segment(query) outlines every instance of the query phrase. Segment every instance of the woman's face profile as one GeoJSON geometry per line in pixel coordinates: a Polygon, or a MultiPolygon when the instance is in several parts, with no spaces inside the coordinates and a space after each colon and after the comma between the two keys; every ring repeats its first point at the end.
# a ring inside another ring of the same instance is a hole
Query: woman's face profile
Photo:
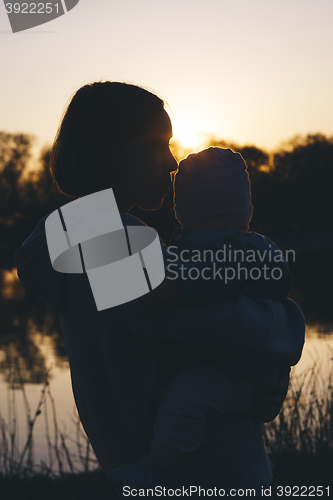
{"type": "Polygon", "coordinates": [[[169,148],[169,143],[172,136],[172,127],[170,118],[164,109],[145,131],[134,141],[129,144],[124,154],[119,175],[119,182],[115,194],[120,211],[129,210],[131,206],[136,205],[147,210],[152,210],[157,209],[162,205],[163,199],[170,191],[172,185],[170,173],[178,169],[178,165],[169,148]]]}

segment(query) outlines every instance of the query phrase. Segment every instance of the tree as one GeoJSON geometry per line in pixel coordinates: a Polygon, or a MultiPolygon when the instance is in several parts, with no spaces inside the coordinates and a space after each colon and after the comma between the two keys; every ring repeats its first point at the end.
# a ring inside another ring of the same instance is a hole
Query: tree
{"type": "Polygon", "coordinates": [[[67,197],[59,192],[53,181],[49,168],[51,150],[47,147],[42,149],[39,159],[35,166],[34,170],[29,172],[22,187],[22,204],[24,211],[25,219],[29,219],[34,225],[40,218],[57,209],[72,200],[72,198],[67,197]]]}
{"type": "Polygon", "coordinates": [[[280,216],[284,226],[290,229],[323,229],[332,228],[332,215],[331,203],[333,179],[333,137],[329,138],[321,134],[315,134],[294,138],[274,155],[274,183],[281,196],[280,211],[280,216]]]}
{"type": "Polygon", "coordinates": [[[42,150],[38,161],[32,158],[32,148],[34,137],[27,134],[15,134],[0,132],[0,224],[2,249],[8,248],[10,252],[22,242],[34,229],[40,219],[57,208],[71,200],[59,193],[53,183],[49,170],[49,163],[50,151],[47,147],[42,150]]]}
{"type": "Polygon", "coordinates": [[[21,188],[20,181],[22,174],[26,171],[31,155],[31,148],[34,140],[33,136],[26,134],[13,134],[0,131],[0,176],[1,180],[0,185],[0,221],[1,225],[9,225],[14,223],[16,218],[21,214],[21,188]]]}

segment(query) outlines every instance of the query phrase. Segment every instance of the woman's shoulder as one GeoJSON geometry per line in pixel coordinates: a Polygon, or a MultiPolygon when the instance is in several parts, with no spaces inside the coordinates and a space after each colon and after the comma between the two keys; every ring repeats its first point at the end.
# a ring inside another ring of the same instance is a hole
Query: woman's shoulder
{"type": "Polygon", "coordinates": [[[136,217],[128,213],[126,213],[120,212],[120,216],[124,226],[134,226],[132,225],[139,226],[146,226],[146,224],[142,221],[136,217]]]}

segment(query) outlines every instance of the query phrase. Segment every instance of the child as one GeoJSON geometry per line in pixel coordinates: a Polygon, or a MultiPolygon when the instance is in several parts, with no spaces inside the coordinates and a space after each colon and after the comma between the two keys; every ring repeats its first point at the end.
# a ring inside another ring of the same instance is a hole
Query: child
{"type": "MultiPolygon", "coordinates": [[[[204,282],[205,295],[202,300],[214,301],[230,300],[238,293],[255,299],[266,298],[277,300],[285,300],[290,292],[291,278],[287,265],[276,246],[266,237],[248,231],[253,209],[251,198],[250,183],[246,165],[241,155],[230,150],[212,147],[197,154],[192,154],[180,162],[174,185],[174,207],[177,218],[182,225],[183,230],[176,230],[169,250],[170,254],[186,259],[193,255],[193,289],[198,284],[197,277],[201,276],[201,287],[204,282]],[[222,264],[218,272],[216,265],[222,264]]],[[[206,422],[209,417],[245,414],[250,410],[254,389],[259,383],[275,382],[280,366],[268,366],[265,371],[256,369],[256,360],[246,358],[246,346],[233,347],[226,346],[225,361],[214,359],[214,353],[204,352],[201,359],[194,359],[175,377],[165,393],[154,428],[154,434],[149,454],[138,462],[113,469],[108,475],[112,483],[120,488],[124,485],[140,488],[153,486],[160,476],[173,476],[187,456],[200,446],[206,422]]],[[[180,276],[172,276],[172,258],[167,269],[167,279],[176,280],[180,276]]],[[[261,349],[258,345],[258,359],[261,349]]],[[[192,279],[188,276],[182,279],[192,279]]]]}

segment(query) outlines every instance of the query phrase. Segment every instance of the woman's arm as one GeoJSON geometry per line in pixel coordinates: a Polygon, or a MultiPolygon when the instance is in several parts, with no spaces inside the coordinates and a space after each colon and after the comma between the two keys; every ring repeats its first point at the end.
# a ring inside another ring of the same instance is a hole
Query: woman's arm
{"type": "Polygon", "coordinates": [[[290,376],[290,367],[284,370],[280,370],[276,382],[271,384],[261,384],[254,393],[249,414],[254,417],[260,417],[263,422],[269,422],[275,419],[281,409],[284,400],[288,392],[290,376]]]}
{"type": "MultiPolygon", "coordinates": [[[[294,365],[299,360],[304,342],[304,318],[298,306],[291,300],[278,301],[259,299],[252,299],[243,295],[237,296],[228,301],[217,303],[204,302],[205,297],[195,303],[166,305],[155,303],[154,291],[137,299],[105,311],[104,314],[110,312],[110,321],[116,316],[133,333],[137,335],[158,337],[212,348],[217,356],[224,353],[225,348],[241,349],[257,359],[260,366],[277,367],[294,365]]],[[[51,310],[55,310],[60,306],[51,307],[48,293],[55,295],[54,290],[63,287],[64,274],[59,273],[52,268],[46,244],[44,224],[45,218],[39,224],[37,229],[15,255],[21,279],[29,284],[34,274],[41,273],[40,280],[44,280],[40,296],[51,310]]],[[[138,225],[142,225],[142,221],[126,215],[124,223],[130,225],[135,219],[138,225]]],[[[59,294],[59,300],[63,298],[63,294],[59,294]]]]}
{"type": "Polygon", "coordinates": [[[238,349],[254,357],[262,368],[278,369],[296,364],[300,358],[304,342],[304,335],[305,329],[304,318],[296,303],[289,299],[281,302],[277,301],[260,299],[255,300],[241,295],[230,301],[221,303],[183,304],[179,306],[172,304],[167,307],[163,305],[156,305],[150,308],[148,301],[144,307],[136,301],[121,305],[114,311],[129,330],[138,335],[157,337],[212,348],[216,356],[225,354],[226,349],[238,349]]]}
{"type": "MultiPolygon", "coordinates": [[[[212,297],[206,294],[207,280],[201,278],[193,281],[178,279],[173,281],[165,279],[162,285],[148,294],[116,308],[121,320],[136,334],[157,337],[212,348],[217,356],[225,354],[225,349],[240,350],[254,357],[260,366],[276,370],[296,364],[300,358],[304,342],[305,325],[303,315],[296,303],[289,299],[281,300],[255,299],[238,294],[228,301],[212,302],[212,297]],[[181,300],[174,300],[166,306],[160,298],[166,296],[178,295],[181,300]]],[[[127,215],[123,219],[123,224],[143,224],[137,219],[127,215]]],[[[193,262],[185,262],[180,258],[174,262],[175,266],[192,266],[193,262]]],[[[168,249],[161,243],[165,262],[169,257],[168,249]]]]}

